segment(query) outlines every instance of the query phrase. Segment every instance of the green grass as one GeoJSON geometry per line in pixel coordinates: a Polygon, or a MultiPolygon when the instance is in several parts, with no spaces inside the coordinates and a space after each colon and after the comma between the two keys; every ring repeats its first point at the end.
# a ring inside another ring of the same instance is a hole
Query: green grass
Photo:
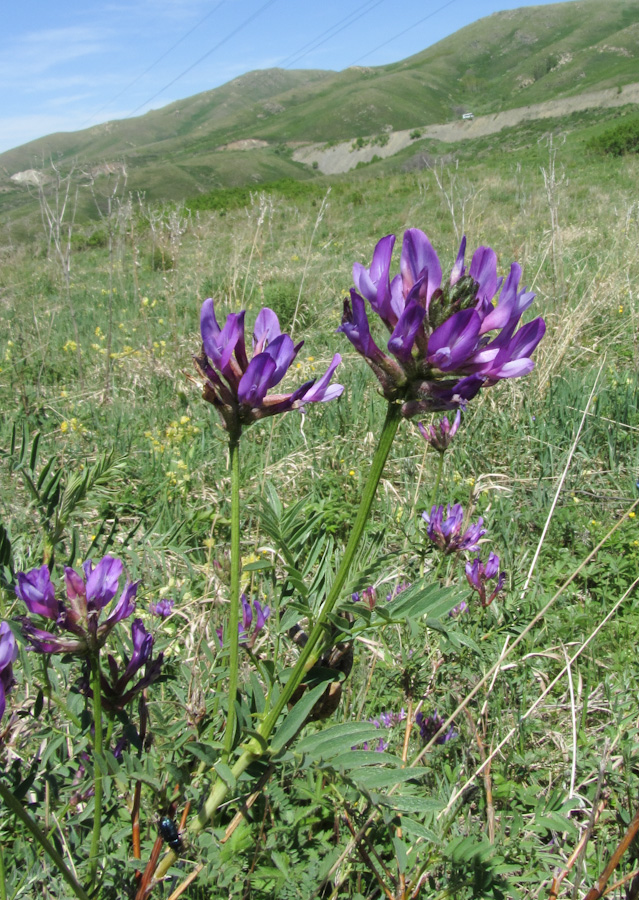
{"type": "MultiPolygon", "coordinates": [[[[192,381],[191,355],[199,350],[198,315],[202,299],[214,295],[220,314],[246,307],[248,324],[265,303],[291,322],[304,278],[294,339],[305,341],[289,381],[296,384],[321,372],[335,351],[343,353],[341,401],[254,425],[242,441],[242,553],[246,564],[276,559],[263,511],[268,483],[311,529],[306,543],[296,549],[303,564],[314,542],[328,535],[338,557],[348,533],[385,409],[370,372],[337,331],[354,260],[369,264],[376,240],[412,225],[425,229],[447,268],[453,263],[462,229],[470,244],[494,246],[502,274],[516,258],[549,326],[532,376],[487,389],[470,405],[444,467],[440,498],[484,517],[489,543],[507,573],[507,591],[494,607],[430,627],[390,627],[355,645],[355,665],[330,726],[422,704],[424,712],[449,715],[571,575],[574,579],[453,725],[458,737],[428,754],[415,785],[404,786],[400,795],[433,801],[436,812],[402,810],[400,837],[397,815],[387,806],[373,819],[367,841],[394,879],[424,869],[429,898],[547,897],[553,873],[564,865],[596,806],[606,799],[583,861],[581,894],[595,883],[637,809],[637,600],[634,592],[598,634],[594,632],[639,571],[639,528],[625,514],[638,495],[639,441],[636,284],[639,270],[638,158],[593,155],[585,143],[611,123],[583,113],[567,126],[563,144],[559,122],[537,123],[454,148],[438,170],[446,199],[430,170],[401,170],[426,141],[391,159],[335,180],[323,209],[327,181],[280,182],[267,191],[236,189],[202,195],[201,207],[120,204],[111,222],[75,230],[69,293],[43,236],[6,248],[0,273],[0,465],[0,518],[11,540],[16,571],[41,564],[38,524],[11,451],[12,427],[41,433],[38,472],[49,457],[71,474],[111,449],[125,461],[110,490],[78,511],[58,552],[57,565],[110,551],[122,556],[132,577],[143,579],[138,610],[146,622],[148,601],[172,595],[177,613],[156,637],[166,654],[167,679],[149,689],[153,749],[132,748],[111,784],[105,837],[116,849],[103,896],[123,897],[131,881],[128,803],[131,778],[142,779],[142,859],[149,857],[158,815],[177,781],[196,806],[207,781],[189,761],[188,746],[219,738],[224,711],[223,661],[212,629],[225,621],[230,520],[225,435],[192,381]],[[549,203],[540,167],[548,168],[550,131],[556,150],[559,266],[553,265],[549,203]],[[526,591],[525,583],[594,383],[596,389],[526,591]],[[445,815],[439,812],[503,739],[486,778],[479,775],[445,815]],[[584,641],[593,639],[534,712],[528,710],[584,641]],[[592,562],[577,568],[619,520],[621,525],[592,562]]],[[[250,896],[311,899],[328,878],[322,896],[373,897],[378,888],[363,858],[352,851],[334,874],[328,873],[372,808],[361,772],[290,752],[241,826],[221,844],[236,809],[233,804],[184,857],[204,864],[191,896],[250,896]]],[[[441,583],[464,591],[463,560],[442,563],[425,546],[420,513],[429,506],[436,463],[411,423],[402,424],[349,591],[375,584],[381,601],[398,582],[416,578],[423,560],[441,583]]],[[[82,858],[90,804],[63,810],[77,761],[69,758],[59,712],[33,700],[43,677],[34,654],[21,654],[12,701],[22,701],[6,741],[13,751],[6,778],[24,784],[39,820],[50,802],[74,858],[82,858]],[[27,785],[29,763],[52,730],[64,736],[48,752],[43,778],[27,785]]],[[[260,655],[292,661],[296,649],[278,629],[278,614],[297,599],[279,596],[283,568],[247,569],[243,587],[275,609],[260,655]]],[[[20,828],[4,816],[0,831],[10,886],[17,891],[24,867],[65,895],[20,828]]],[[[53,681],[71,686],[70,703],[82,711],[69,663],[49,668],[53,681]]],[[[247,658],[242,665],[243,690],[257,704],[260,695],[247,658]]],[[[402,756],[405,722],[388,731],[389,752],[402,756]]],[[[21,612],[11,590],[3,590],[2,617],[21,612]]],[[[631,850],[615,874],[620,879],[637,865],[631,850]]],[[[569,896],[579,870],[572,868],[559,896],[569,896]]],[[[421,743],[413,728],[407,746],[414,756],[421,743]]],[[[169,897],[168,883],[153,894],[169,897]]]]}

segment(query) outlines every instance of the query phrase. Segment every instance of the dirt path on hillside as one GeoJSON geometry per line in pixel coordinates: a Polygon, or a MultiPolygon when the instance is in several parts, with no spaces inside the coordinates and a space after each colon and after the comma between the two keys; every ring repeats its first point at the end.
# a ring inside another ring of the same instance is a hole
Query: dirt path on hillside
{"type": "Polygon", "coordinates": [[[324,174],[337,174],[347,172],[361,162],[370,162],[374,156],[384,158],[394,155],[414,142],[409,135],[419,129],[421,138],[429,138],[448,143],[489,135],[527,120],[558,117],[586,109],[621,106],[629,104],[639,104],[639,82],[623,86],[621,91],[615,88],[582,94],[574,97],[540,103],[475,118],[469,121],[461,119],[453,123],[420,127],[413,129],[388,133],[388,143],[383,146],[372,143],[359,149],[353,149],[353,140],[328,147],[325,143],[318,143],[295,149],[293,160],[310,165],[317,163],[317,168],[324,174]]]}

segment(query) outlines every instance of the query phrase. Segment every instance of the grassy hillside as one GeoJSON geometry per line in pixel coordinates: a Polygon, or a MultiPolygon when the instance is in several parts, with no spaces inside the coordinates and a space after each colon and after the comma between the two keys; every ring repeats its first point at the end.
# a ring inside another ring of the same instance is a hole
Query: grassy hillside
{"type": "Polygon", "coordinates": [[[11,181],[10,176],[54,158],[64,165],[94,166],[104,161],[125,161],[129,174],[128,189],[145,192],[146,199],[180,199],[219,187],[261,183],[286,177],[307,178],[314,174],[290,160],[288,142],[344,140],[392,129],[404,129],[453,120],[465,109],[482,114],[602,88],[614,87],[636,80],[639,49],[639,2],[635,0],[580,0],[576,2],[499,12],[464,28],[420,54],[392,65],[374,68],[351,68],[341,72],[272,70],[249,73],[221,87],[169,105],[138,118],[111,122],[81,132],[48,136],[0,155],[0,215],[31,204],[24,188],[11,181]],[[247,151],[220,150],[227,143],[248,139],[265,140],[269,146],[247,151]]]}

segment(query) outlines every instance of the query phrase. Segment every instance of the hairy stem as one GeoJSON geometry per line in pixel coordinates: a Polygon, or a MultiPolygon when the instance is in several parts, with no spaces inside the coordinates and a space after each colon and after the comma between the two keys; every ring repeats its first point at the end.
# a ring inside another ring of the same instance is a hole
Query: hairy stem
{"type": "MultiPolygon", "coordinates": [[[[292,672],[274,706],[257,730],[260,737],[251,739],[231,769],[233,775],[236,779],[245,772],[250,764],[265,753],[264,745],[270,736],[284,708],[303,679],[305,673],[314,663],[327,620],[339,598],[367,523],[380,479],[401,419],[401,408],[397,404],[389,403],[384,424],[373,459],[353,528],[333,584],[292,672]]],[[[227,759],[232,747],[231,708],[237,689],[237,665],[233,666],[233,639],[237,660],[239,604],[239,454],[231,449],[232,482],[232,522],[231,553],[232,559],[231,604],[237,603],[234,620],[232,610],[229,624],[231,649],[229,691],[229,712],[223,758],[227,759]]],[[[228,783],[218,777],[199,813],[189,830],[192,835],[200,833],[208,824],[230,790],[228,783]]],[[[177,858],[177,854],[170,850],[157,868],[156,879],[163,877],[177,858]]]]}
{"type": "MultiPolygon", "coordinates": [[[[303,679],[304,673],[316,662],[317,648],[324,633],[324,629],[329,615],[334,609],[353,562],[355,555],[368,520],[379,482],[401,418],[400,405],[389,403],[385,421],[371,465],[354,525],[341,562],[332,586],[292,672],[274,706],[264,721],[257,729],[262,738],[268,740],[282,711],[303,679]]],[[[256,751],[259,746],[256,741],[249,746],[256,751]]]]}
{"type": "Polygon", "coordinates": [[[93,744],[94,764],[94,819],[90,851],[89,868],[89,882],[91,886],[95,879],[97,870],[102,817],[103,779],[101,763],[98,758],[103,756],[104,747],[103,742],[102,713],[99,650],[90,655],[91,683],[93,698],[94,740],[93,744]]]}
{"type": "Polygon", "coordinates": [[[225,641],[229,649],[228,711],[224,739],[223,760],[228,761],[233,747],[236,727],[236,714],[235,705],[238,683],[239,653],[239,636],[238,629],[239,621],[241,560],[240,551],[240,493],[239,489],[240,471],[239,436],[232,436],[229,442],[231,477],[231,565],[230,606],[228,624],[225,634],[225,641]]]}
{"type": "Polygon", "coordinates": [[[439,455],[438,464],[435,481],[431,495],[430,503],[432,508],[436,504],[443,471],[445,451],[439,451],[439,455]]]}

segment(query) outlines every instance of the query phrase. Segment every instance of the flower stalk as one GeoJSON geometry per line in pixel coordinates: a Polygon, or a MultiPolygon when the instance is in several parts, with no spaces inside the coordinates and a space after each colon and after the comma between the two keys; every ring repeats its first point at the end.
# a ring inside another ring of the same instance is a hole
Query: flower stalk
{"type": "Polygon", "coordinates": [[[438,451],[438,464],[434,483],[430,501],[431,507],[436,505],[440,485],[443,472],[443,468],[445,451],[438,451]]]}
{"type": "Polygon", "coordinates": [[[93,699],[94,739],[93,751],[94,755],[94,819],[91,842],[89,871],[90,875],[90,885],[94,882],[97,870],[102,817],[103,779],[101,760],[104,745],[103,740],[102,717],[101,680],[99,650],[89,656],[89,660],[91,672],[91,683],[93,699]]]}
{"type": "MultiPolygon", "coordinates": [[[[386,417],[363,492],[358,511],[344,554],[330,591],[311,630],[294,668],[275,705],[257,730],[263,739],[268,740],[282,711],[303,679],[304,673],[315,664],[319,655],[318,647],[324,632],[324,628],[328,617],[335,607],[353,562],[360,541],[367,523],[380,479],[401,419],[401,408],[398,403],[389,402],[386,417]]],[[[257,749],[258,742],[251,742],[252,749],[257,749]]]]}
{"type": "Polygon", "coordinates": [[[224,762],[228,760],[232,751],[236,727],[236,712],[235,703],[237,694],[239,661],[239,620],[241,563],[240,546],[240,456],[239,435],[232,435],[229,441],[229,448],[231,475],[231,568],[230,591],[230,606],[227,633],[226,637],[229,649],[229,669],[228,708],[223,755],[224,762]]]}
{"type": "MultiPolygon", "coordinates": [[[[380,480],[401,419],[401,408],[398,403],[389,402],[386,417],[363,492],[355,522],[335,579],[293,670],[275,704],[257,729],[259,737],[251,739],[231,769],[233,775],[236,779],[243,774],[251,763],[269,750],[265,747],[276,725],[281,714],[308,671],[316,661],[320,654],[319,644],[324,633],[324,627],[339,598],[367,523],[380,480]]],[[[229,785],[218,777],[190,830],[192,836],[200,833],[208,824],[228,793],[229,785]]],[[[177,858],[177,854],[170,850],[157,868],[156,879],[163,877],[177,858]]],[[[238,621],[229,620],[229,641],[238,640],[239,602],[239,566],[237,572],[238,581],[237,594],[232,594],[232,599],[237,596],[238,608],[238,621]]],[[[237,497],[238,520],[237,546],[239,559],[239,487],[237,497]]],[[[229,718],[225,737],[225,756],[229,737],[229,718]]],[[[229,688],[229,705],[231,702],[231,688],[229,688]]],[[[238,455],[238,483],[239,479],[239,459],[238,455]]]]}

